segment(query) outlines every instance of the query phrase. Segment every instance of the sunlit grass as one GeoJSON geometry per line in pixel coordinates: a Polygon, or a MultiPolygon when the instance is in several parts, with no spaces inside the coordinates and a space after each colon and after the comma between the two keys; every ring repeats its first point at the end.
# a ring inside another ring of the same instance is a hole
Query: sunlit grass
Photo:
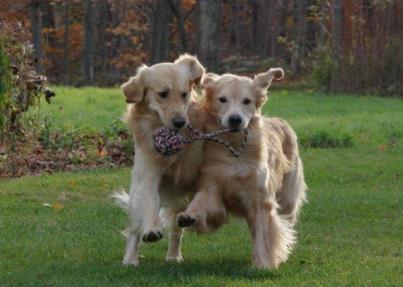
{"type": "MultiPolygon", "coordinates": [[[[130,169],[109,169],[57,174],[0,181],[0,286],[403,286],[403,264],[403,185],[402,181],[403,161],[402,137],[403,131],[403,101],[395,99],[339,96],[327,96],[284,90],[275,90],[265,108],[266,113],[286,118],[296,129],[301,138],[312,136],[318,131],[326,131],[335,138],[344,134],[352,136],[353,146],[340,148],[305,148],[301,150],[309,189],[309,203],[304,206],[298,225],[298,243],[289,261],[272,271],[257,271],[250,267],[250,241],[247,228],[242,221],[235,220],[215,234],[199,236],[186,232],[183,249],[185,262],[179,265],[164,262],[167,241],[166,236],[161,242],[141,246],[141,266],[136,269],[123,267],[121,263],[125,242],[119,231],[127,224],[126,216],[112,204],[108,197],[114,188],[128,188],[130,180],[130,169]]],[[[90,130],[102,129],[123,113],[125,104],[117,89],[98,89],[94,88],[72,89],[57,87],[57,96],[52,106],[43,105],[42,110],[51,113],[53,127],[68,129],[86,127],[90,130]],[[61,105],[63,112],[58,112],[61,105]]]]}

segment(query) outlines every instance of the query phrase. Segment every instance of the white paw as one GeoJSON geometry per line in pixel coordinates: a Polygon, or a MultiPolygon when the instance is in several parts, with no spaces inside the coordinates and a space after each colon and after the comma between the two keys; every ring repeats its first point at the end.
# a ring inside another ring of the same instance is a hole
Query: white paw
{"type": "Polygon", "coordinates": [[[278,263],[273,261],[274,260],[269,260],[265,258],[253,258],[253,262],[252,262],[254,267],[260,269],[275,269],[278,267],[278,263]]]}
{"type": "Polygon", "coordinates": [[[169,262],[174,262],[179,263],[183,262],[183,257],[181,255],[175,256],[168,256],[167,254],[166,259],[166,261],[169,262]]]}
{"type": "Polygon", "coordinates": [[[137,259],[124,259],[123,261],[123,265],[126,266],[133,266],[135,267],[139,266],[139,260],[137,259]]]}

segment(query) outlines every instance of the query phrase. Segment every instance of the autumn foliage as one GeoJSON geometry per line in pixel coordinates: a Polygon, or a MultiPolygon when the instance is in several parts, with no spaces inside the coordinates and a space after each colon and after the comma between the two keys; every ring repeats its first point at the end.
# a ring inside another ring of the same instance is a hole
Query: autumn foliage
{"type": "Polygon", "coordinates": [[[1,4],[0,17],[7,22],[21,22],[24,27],[32,30],[37,55],[41,58],[41,65],[51,82],[73,85],[111,85],[121,83],[142,63],[151,63],[173,59],[183,52],[197,54],[208,68],[215,72],[237,72],[251,74],[267,67],[267,63],[286,66],[289,79],[313,78],[320,88],[343,92],[377,93],[387,95],[402,95],[403,87],[402,64],[403,58],[403,4],[397,0],[328,0],[324,1],[314,0],[222,0],[218,1],[208,0],[52,0],[40,1],[4,0],[1,4]],[[205,33],[211,33],[218,26],[218,31],[204,38],[205,33]]]}

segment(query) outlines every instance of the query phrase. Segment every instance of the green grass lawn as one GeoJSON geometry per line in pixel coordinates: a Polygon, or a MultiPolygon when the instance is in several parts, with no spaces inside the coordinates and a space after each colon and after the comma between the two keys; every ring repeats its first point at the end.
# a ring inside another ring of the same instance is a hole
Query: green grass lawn
{"type": "Polygon", "coordinates": [[[83,132],[99,131],[109,127],[113,121],[121,119],[124,114],[126,105],[123,96],[118,88],[105,88],[101,89],[94,87],[75,88],[61,87],[53,87],[57,97],[53,98],[51,104],[43,102],[40,108],[31,112],[36,115],[39,113],[41,117],[49,116],[51,120],[51,127],[63,130],[76,130],[83,132]]]}
{"type": "MultiPolygon", "coordinates": [[[[301,138],[309,138],[325,131],[330,137],[337,138],[347,134],[352,140],[353,146],[329,149],[305,148],[301,151],[305,167],[309,201],[304,207],[298,225],[298,243],[288,262],[282,264],[278,270],[260,271],[250,267],[251,245],[246,225],[236,219],[215,234],[199,236],[189,233],[185,235],[183,247],[184,264],[164,263],[167,244],[166,236],[161,242],[142,246],[141,253],[144,257],[139,268],[123,267],[121,263],[125,242],[119,232],[127,223],[126,215],[112,205],[108,197],[114,188],[129,186],[130,169],[109,169],[57,174],[0,181],[0,286],[240,286],[403,286],[403,106],[402,100],[364,97],[328,96],[283,90],[275,90],[265,108],[266,114],[284,117],[294,126],[301,138]],[[44,206],[47,202],[54,207],[44,206]]],[[[50,113],[54,128],[93,130],[102,129],[121,116],[125,105],[117,89],[97,89],[93,88],[73,89],[58,87],[53,105],[42,105],[42,113],[50,113]]]]}

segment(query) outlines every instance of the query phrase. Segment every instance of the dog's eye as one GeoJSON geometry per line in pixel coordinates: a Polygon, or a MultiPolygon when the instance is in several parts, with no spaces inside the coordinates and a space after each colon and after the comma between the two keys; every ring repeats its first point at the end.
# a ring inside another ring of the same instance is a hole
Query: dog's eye
{"type": "Polygon", "coordinates": [[[168,91],[166,90],[167,91],[159,92],[158,95],[162,98],[166,98],[168,95],[168,91]]]}
{"type": "Polygon", "coordinates": [[[183,99],[184,98],[185,99],[186,98],[188,93],[187,92],[183,92],[181,95],[183,99]]]}
{"type": "Polygon", "coordinates": [[[220,97],[219,100],[221,103],[226,103],[227,101],[228,100],[224,97],[220,97]]]}
{"type": "Polygon", "coordinates": [[[251,102],[251,100],[247,98],[243,100],[243,104],[245,105],[249,105],[251,102]]]}

